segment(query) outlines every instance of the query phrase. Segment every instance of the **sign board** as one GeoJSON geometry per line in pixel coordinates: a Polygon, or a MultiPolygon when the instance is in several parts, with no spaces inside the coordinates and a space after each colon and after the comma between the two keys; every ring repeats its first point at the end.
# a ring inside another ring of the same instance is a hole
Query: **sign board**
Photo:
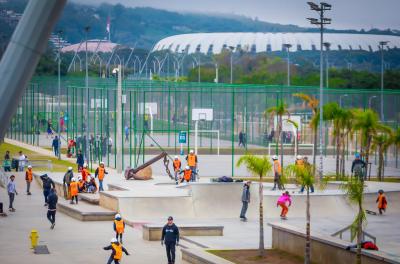
{"type": "Polygon", "coordinates": [[[213,119],[213,109],[192,109],[192,121],[200,121],[198,120],[212,121],[213,119]]]}
{"type": "Polygon", "coordinates": [[[182,144],[186,144],[187,140],[187,132],[185,131],[180,131],[178,135],[179,143],[182,144]]]}
{"type": "Polygon", "coordinates": [[[138,114],[142,115],[145,114],[157,115],[158,110],[157,103],[153,102],[154,103],[139,103],[138,106],[138,114]]]}

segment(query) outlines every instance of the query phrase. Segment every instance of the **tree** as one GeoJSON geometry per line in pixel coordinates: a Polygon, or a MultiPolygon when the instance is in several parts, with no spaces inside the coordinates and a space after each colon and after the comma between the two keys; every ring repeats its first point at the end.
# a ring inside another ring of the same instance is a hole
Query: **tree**
{"type": "Polygon", "coordinates": [[[311,127],[313,132],[313,149],[314,147],[313,154],[313,161],[314,169],[315,171],[316,161],[317,144],[317,140],[318,132],[317,134],[318,122],[315,121],[318,120],[317,115],[318,111],[319,101],[316,97],[308,95],[301,93],[297,93],[292,95],[303,100],[307,107],[308,108],[312,110],[313,116],[312,121],[310,124],[311,127]]]}
{"type": "Polygon", "coordinates": [[[264,113],[266,117],[269,115],[273,117],[276,116],[278,117],[278,123],[277,140],[277,144],[278,146],[280,142],[280,149],[281,165],[283,168],[283,140],[282,136],[283,136],[282,130],[283,124],[283,117],[286,113],[288,116],[290,120],[290,114],[288,110],[287,104],[285,104],[283,100],[279,100],[277,106],[268,108],[264,113]]]}
{"type": "Polygon", "coordinates": [[[306,199],[306,242],[305,249],[304,264],[311,264],[311,247],[310,224],[311,220],[310,207],[310,194],[309,196],[311,186],[313,186],[315,179],[315,171],[314,166],[305,164],[305,166],[287,165],[286,170],[290,174],[294,175],[297,183],[305,187],[307,196],[306,199]]]}
{"type": "Polygon", "coordinates": [[[377,134],[381,130],[379,129],[384,129],[384,125],[379,122],[379,118],[376,112],[370,109],[365,110],[356,109],[354,112],[354,119],[353,126],[354,130],[359,130],[361,135],[361,142],[362,150],[365,156],[365,161],[367,165],[365,171],[365,175],[368,176],[368,169],[369,157],[371,146],[373,136],[377,134]]]}
{"type": "Polygon", "coordinates": [[[365,210],[363,209],[364,191],[364,184],[363,180],[357,177],[352,177],[347,181],[341,185],[342,190],[344,190],[348,200],[352,203],[358,206],[358,211],[352,224],[351,225],[351,232],[352,236],[351,239],[352,241],[356,235],[357,241],[356,264],[361,264],[361,246],[363,230],[363,226],[366,220],[365,210]]]}
{"type": "Polygon", "coordinates": [[[371,149],[373,150],[377,150],[379,159],[378,164],[378,179],[379,181],[383,181],[384,177],[384,154],[393,142],[394,144],[395,136],[393,132],[390,127],[384,126],[380,127],[381,132],[375,135],[373,135],[372,140],[372,144],[371,149]]]}
{"type": "Polygon", "coordinates": [[[262,180],[272,169],[272,165],[268,156],[264,156],[260,157],[248,154],[243,156],[238,160],[237,165],[238,167],[244,164],[249,172],[255,175],[259,176],[259,256],[265,256],[264,243],[264,229],[263,224],[264,220],[263,213],[263,187],[262,180]]]}
{"type": "Polygon", "coordinates": [[[340,157],[339,153],[341,153],[340,149],[341,145],[340,136],[341,126],[341,122],[340,122],[342,114],[342,110],[336,102],[330,102],[332,103],[325,104],[324,107],[323,111],[324,115],[324,119],[332,121],[333,125],[333,134],[336,146],[336,179],[338,179],[340,170],[339,157],[340,157]]]}

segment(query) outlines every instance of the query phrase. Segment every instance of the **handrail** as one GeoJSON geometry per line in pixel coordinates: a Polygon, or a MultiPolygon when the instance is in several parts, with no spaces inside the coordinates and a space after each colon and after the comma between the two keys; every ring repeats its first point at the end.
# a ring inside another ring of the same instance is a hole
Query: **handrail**
{"type": "MultiPolygon", "coordinates": [[[[350,239],[352,243],[355,240],[351,238],[353,237],[353,236],[351,228],[351,225],[348,226],[332,234],[331,236],[336,237],[334,236],[339,236],[340,239],[342,239],[344,233],[348,230],[350,230],[350,239]]],[[[376,237],[365,231],[363,231],[362,234],[362,239],[364,242],[366,237],[372,239],[375,245],[376,243],[376,237]]]]}

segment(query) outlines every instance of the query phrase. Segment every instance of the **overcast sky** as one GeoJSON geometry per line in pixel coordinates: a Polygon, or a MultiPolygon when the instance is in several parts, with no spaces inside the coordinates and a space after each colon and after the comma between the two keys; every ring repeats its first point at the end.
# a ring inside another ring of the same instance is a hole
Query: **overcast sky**
{"type": "MultiPolygon", "coordinates": [[[[126,6],[147,6],[162,9],[178,11],[185,11],[206,13],[211,12],[242,15],[254,18],[257,17],[261,20],[286,24],[294,24],[302,26],[310,26],[304,18],[316,16],[315,12],[309,10],[306,0],[72,0],[81,3],[97,4],[100,2],[106,2],[111,4],[120,3],[126,6]]],[[[383,29],[389,28],[396,29],[400,29],[400,18],[398,15],[400,8],[400,0],[324,0],[333,5],[333,10],[328,12],[327,17],[333,18],[333,24],[329,27],[339,29],[369,29],[373,27],[383,29]]]]}

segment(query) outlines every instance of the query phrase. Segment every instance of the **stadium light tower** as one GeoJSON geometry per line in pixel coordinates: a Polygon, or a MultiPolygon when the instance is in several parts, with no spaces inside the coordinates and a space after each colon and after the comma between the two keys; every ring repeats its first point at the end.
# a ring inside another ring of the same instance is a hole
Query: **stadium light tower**
{"type": "Polygon", "coordinates": [[[333,6],[325,2],[321,2],[319,5],[313,2],[307,2],[311,10],[316,11],[319,15],[319,19],[315,18],[307,18],[311,24],[319,26],[320,30],[320,92],[319,101],[320,99],[319,106],[320,117],[319,124],[319,157],[320,155],[319,176],[321,180],[323,176],[323,133],[323,75],[323,34],[325,25],[331,24],[331,19],[325,17],[325,12],[331,10],[332,7],[333,6]]]}
{"type": "Polygon", "coordinates": [[[89,111],[90,103],[89,94],[88,65],[88,46],[87,48],[88,40],[88,34],[90,30],[90,29],[89,25],[84,28],[85,34],[85,61],[85,81],[87,102],[86,109],[86,148],[85,153],[86,151],[85,160],[86,158],[86,163],[89,164],[89,154],[90,156],[89,149],[89,141],[90,143],[89,136],[89,111]]]}
{"type": "Polygon", "coordinates": [[[61,117],[62,119],[61,112],[61,101],[60,103],[61,97],[61,68],[61,36],[63,33],[62,29],[57,31],[58,41],[58,52],[57,56],[58,68],[58,150],[59,148],[58,155],[58,159],[61,160],[61,117]]]}
{"type": "Polygon", "coordinates": [[[383,100],[384,82],[384,48],[388,45],[389,41],[380,41],[379,44],[380,49],[381,53],[381,92],[380,113],[381,121],[384,121],[384,110],[383,106],[384,104],[383,100]]]}
{"type": "Polygon", "coordinates": [[[284,47],[287,53],[287,86],[290,86],[290,54],[289,56],[290,48],[293,46],[290,44],[283,44],[284,47]]]}
{"type": "Polygon", "coordinates": [[[233,82],[233,54],[234,48],[233,46],[229,46],[230,54],[230,84],[234,83],[233,82]]]}
{"type": "Polygon", "coordinates": [[[323,43],[323,44],[325,48],[326,54],[326,83],[326,88],[330,87],[329,86],[329,58],[328,54],[329,56],[329,52],[331,44],[332,43],[326,42],[323,43]]]}

